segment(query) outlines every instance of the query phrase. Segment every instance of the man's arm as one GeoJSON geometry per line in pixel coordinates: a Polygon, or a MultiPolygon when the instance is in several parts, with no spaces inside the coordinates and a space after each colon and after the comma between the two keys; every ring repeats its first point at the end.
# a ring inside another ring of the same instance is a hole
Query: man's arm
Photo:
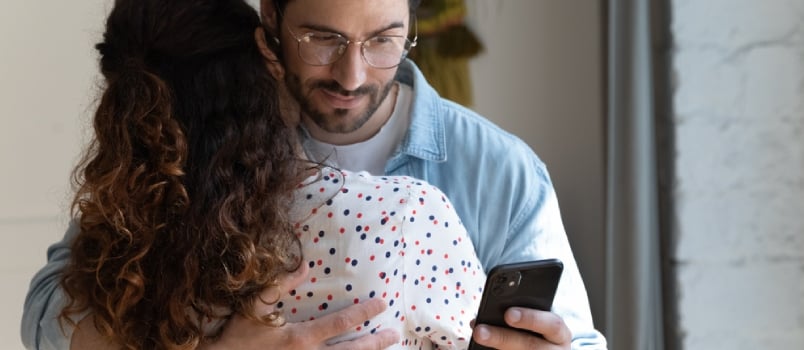
{"type": "MultiPolygon", "coordinates": [[[[59,315],[65,305],[66,298],[59,284],[61,279],[62,273],[70,258],[70,244],[78,232],[78,225],[72,221],[66,233],[62,240],[50,246],[47,252],[47,264],[35,274],[31,282],[25,301],[21,323],[21,331],[22,341],[26,349],[47,350],[68,349],[73,328],[70,324],[59,322],[59,315]]],[[[75,320],[81,320],[84,315],[76,315],[75,320]]]]}
{"type": "Polygon", "coordinates": [[[491,327],[480,328],[476,340],[480,343],[507,350],[530,349],[557,349],[594,350],[607,349],[606,340],[593,326],[586,290],[564,229],[555,192],[544,164],[537,160],[534,155],[533,165],[535,171],[528,173],[532,176],[522,178],[521,188],[527,188],[530,192],[527,199],[521,200],[522,207],[512,222],[507,242],[499,259],[503,262],[512,262],[550,258],[559,258],[564,264],[564,271],[554,300],[552,312],[515,308],[509,309],[506,314],[506,321],[513,327],[537,332],[544,335],[545,339],[529,336],[525,334],[491,327]],[[488,340],[477,339],[488,330],[488,340]]]}
{"type": "MultiPolygon", "coordinates": [[[[280,327],[267,326],[258,322],[235,315],[226,325],[221,337],[212,343],[200,344],[198,350],[260,350],[269,349],[306,350],[311,349],[334,350],[357,350],[384,349],[398,342],[400,336],[393,330],[389,329],[349,341],[327,346],[324,341],[334,336],[345,332],[384,311],[386,307],[385,303],[377,298],[364,303],[358,304],[316,320],[299,323],[289,323],[280,327]]],[[[110,343],[96,330],[92,322],[92,316],[87,316],[80,322],[72,337],[71,350],[91,349],[96,350],[119,350],[120,347],[110,343]]]]}
{"type": "MultiPolygon", "coordinates": [[[[117,349],[115,345],[109,343],[95,330],[91,315],[87,313],[73,316],[73,320],[78,324],[77,328],[59,321],[59,315],[66,304],[67,299],[60,285],[62,273],[70,259],[70,246],[78,232],[77,222],[72,222],[63,239],[50,247],[47,254],[48,260],[46,264],[33,278],[25,301],[21,326],[22,341],[26,349],[45,350],[86,349],[117,349]]],[[[387,307],[380,299],[356,305],[314,321],[295,324],[287,324],[281,327],[269,327],[235,315],[227,324],[222,336],[217,342],[203,345],[200,349],[212,350],[221,349],[265,349],[266,347],[288,349],[378,349],[385,348],[397,342],[399,337],[392,329],[330,347],[325,346],[324,341],[334,336],[345,332],[382,312],[387,307]]],[[[292,274],[288,277],[298,277],[298,274],[292,274]]],[[[274,295],[277,291],[265,291],[274,295]]],[[[297,283],[294,279],[286,283],[297,283]]]]}

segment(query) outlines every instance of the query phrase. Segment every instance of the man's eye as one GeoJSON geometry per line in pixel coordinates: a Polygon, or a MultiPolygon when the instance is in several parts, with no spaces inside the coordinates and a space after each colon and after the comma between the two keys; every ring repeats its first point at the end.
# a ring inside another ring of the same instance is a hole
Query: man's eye
{"type": "Polygon", "coordinates": [[[388,45],[392,45],[401,38],[394,36],[378,36],[373,38],[372,38],[370,42],[372,46],[388,45]]]}

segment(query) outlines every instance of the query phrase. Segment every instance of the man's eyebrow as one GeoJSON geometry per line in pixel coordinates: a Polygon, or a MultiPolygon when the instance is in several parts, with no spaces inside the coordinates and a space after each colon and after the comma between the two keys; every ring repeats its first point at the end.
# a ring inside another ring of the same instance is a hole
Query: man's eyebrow
{"type": "MultiPolygon", "coordinates": [[[[346,34],[334,28],[325,25],[309,24],[303,24],[299,27],[314,31],[325,32],[337,34],[347,38],[349,37],[346,34]]],[[[393,22],[383,27],[368,34],[367,38],[371,38],[384,32],[393,29],[400,28],[404,28],[404,23],[400,21],[398,22],[393,22]]]]}

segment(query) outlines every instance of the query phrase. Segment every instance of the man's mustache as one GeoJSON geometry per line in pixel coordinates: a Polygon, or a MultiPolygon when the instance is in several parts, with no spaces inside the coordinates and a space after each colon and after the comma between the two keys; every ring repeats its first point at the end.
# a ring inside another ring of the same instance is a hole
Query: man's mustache
{"type": "Polygon", "coordinates": [[[313,88],[319,88],[327,91],[331,93],[346,96],[355,96],[368,95],[376,92],[377,88],[373,86],[362,86],[357,89],[353,90],[347,90],[343,88],[340,84],[335,81],[317,81],[313,86],[313,88]]]}

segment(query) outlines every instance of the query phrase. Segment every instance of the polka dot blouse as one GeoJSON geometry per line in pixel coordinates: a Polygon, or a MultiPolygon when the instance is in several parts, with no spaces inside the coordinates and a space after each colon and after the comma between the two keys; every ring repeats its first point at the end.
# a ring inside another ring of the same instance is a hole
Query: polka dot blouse
{"type": "Polygon", "coordinates": [[[308,179],[295,194],[295,202],[291,217],[295,225],[295,231],[302,243],[304,258],[310,269],[307,281],[281,298],[277,306],[291,323],[311,320],[371,298],[382,298],[389,307],[385,312],[357,327],[352,332],[329,340],[330,344],[387,329],[396,329],[402,337],[395,349],[466,349],[471,335],[470,321],[475,317],[479,304],[485,277],[471,242],[450,202],[440,190],[422,181],[406,177],[374,177],[365,172],[357,173],[323,168],[321,174],[308,179]]]}

